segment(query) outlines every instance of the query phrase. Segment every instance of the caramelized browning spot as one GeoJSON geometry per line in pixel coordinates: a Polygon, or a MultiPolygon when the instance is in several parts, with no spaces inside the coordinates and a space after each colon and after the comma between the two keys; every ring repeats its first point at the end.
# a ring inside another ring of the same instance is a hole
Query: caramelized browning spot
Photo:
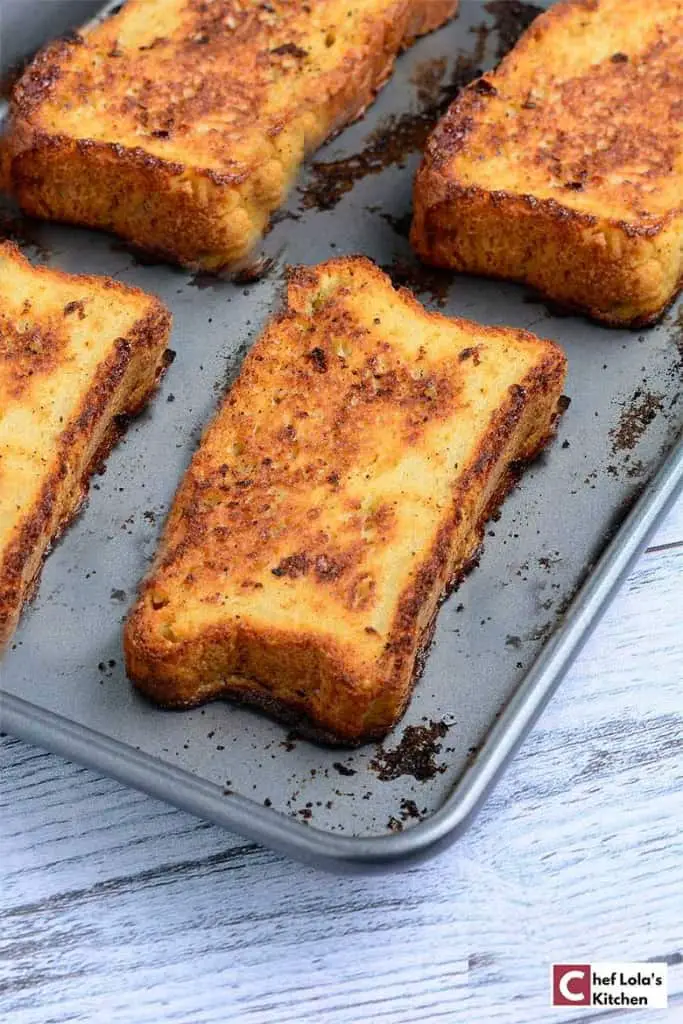
{"type": "Polygon", "coordinates": [[[308,354],[307,358],[311,360],[312,363],[317,371],[323,373],[327,371],[327,361],[325,353],[323,349],[319,347],[315,347],[308,354]]]}
{"type": "Polygon", "coordinates": [[[310,563],[307,555],[303,553],[298,553],[282,559],[278,566],[271,571],[273,575],[279,577],[288,577],[294,579],[304,576],[308,572],[310,563]]]}
{"type": "Polygon", "coordinates": [[[66,317],[75,314],[77,315],[79,320],[85,320],[85,305],[84,301],[71,301],[64,308],[64,316],[66,317]]]}
{"type": "Polygon", "coordinates": [[[271,53],[278,56],[291,56],[301,60],[308,56],[308,51],[290,42],[281,45],[271,50],[271,53]]]}
{"type": "Polygon", "coordinates": [[[316,575],[319,580],[334,580],[338,578],[344,570],[344,566],[342,562],[333,559],[324,554],[320,554],[315,560],[315,569],[316,575]]]}
{"type": "Polygon", "coordinates": [[[476,367],[480,364],[480,353],[479,348],[475,346],[466,348],[461,351],[458,358],[461,362],[470,359],[476,367]]]}
{"type": "Polygon", "coordinates": [[[0,395],[6,389],[7,397],[20,398],[38,376],[53,373],[60,364],[68,341],[68,336],[61,322],[55,316],[39,325],[23,325],[20,320],[0,313],[0,395]]]}

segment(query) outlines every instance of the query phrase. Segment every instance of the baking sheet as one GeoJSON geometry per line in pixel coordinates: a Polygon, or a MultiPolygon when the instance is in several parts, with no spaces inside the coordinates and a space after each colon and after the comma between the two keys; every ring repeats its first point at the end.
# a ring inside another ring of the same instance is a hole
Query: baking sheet
{"type": "MultiPolygon", "coordinates": [[[[546,699],[616,583],[674,493],[683,473],[683,454],[676,440],[683,426],[683,308],[679,302],[657,327],[639,332],[603,329],[581,318],[559,315],[522,287],[420,269],[407,242],[412,180],[427,131],[459,85],[496,61],[535,11],[529,4],[463,2],[458,20],[420,42],[397,62],[395,75],[367,116],[322,149],[265,240],[262,252],[274,263],[258,282],[231,282],[145,262],[114,238],[98,233],[26,221],[7,209],[0,219],[33,259],[68,271],[104,273],[158,294],[175,314],[172,347],[177,355],[155,400],[108,459],[105,473],[93,480],[88,505],[46,562],[39,593],[26,614],[1,667],[2,727],[299,857],[337,866],[398,862],[437,848],[461,829],[546,699]],[[430,656],[406,716],[386,741],[351,752],[318,748],[255,712],[222,702],[184,713],[159,711],[133,692],[122,669],[121,624],[153,553],[173,493],[223,390],[236,374],[244,354],[280,300],[285,263],[314,263],[334,255],[363,252],[416,292],[427,306],[487,323],[525,327],[561,343],[569,358],[568,396],[571,400],[554,445],[530,468],[487,532],[482,563],[442,607],[430,656]],[[567,614],[570,603],[586,580],[589,584],[567,614]]],[[[34,16],[41,3],[25,3],[26,18],[34,16]]]]}

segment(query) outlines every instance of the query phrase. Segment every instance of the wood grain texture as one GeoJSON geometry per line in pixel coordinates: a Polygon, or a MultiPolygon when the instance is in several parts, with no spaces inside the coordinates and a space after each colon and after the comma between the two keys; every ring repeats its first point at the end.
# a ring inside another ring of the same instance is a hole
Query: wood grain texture
{"type": "Polygon", "coordinates": [[[551,960],[669,958],[672,999],[669,1012],[597,1015],[596,1020],[683,1021],[683,720],[680,685],[683,674],[683,631],[679,622],[683,588],[683,501],[679,501],[605,617],[580,659],[471,829],[455,847],[434,861],[397,876],[337,879],[300,866],[74,765],[5,737],[0,743],[0,905],[0,1019],[19,1024],[105,1021],[110,1024],[233,1024],[323,1024],[436,1022],[514,1024],[591,1018],[548,1008],[547,973],[551,960]]]}

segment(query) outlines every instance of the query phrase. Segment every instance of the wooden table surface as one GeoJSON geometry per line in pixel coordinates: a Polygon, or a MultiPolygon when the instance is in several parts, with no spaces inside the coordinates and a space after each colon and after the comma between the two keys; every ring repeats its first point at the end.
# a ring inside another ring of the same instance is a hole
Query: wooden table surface
{"type": "Polygon", "coordinates": [[[683,510],[681,499],[639,562],[569,676],[480,815],[458,844],[430,863],[389,876],[336,878],[305,868],[91,772],[7,737],[0,739],[2,824],[0,830],[0,1020],[5,1024],[55,1024],[68,1021],[137,1024],[351,1024],[428,1022],[514,1024],[590,1019],[594,1011],[554,1011],[549,1008],[548,963],[668,959],[671,997],[669,1011],[599,1012],[611,1021],[683,1021],[683,510]]]}

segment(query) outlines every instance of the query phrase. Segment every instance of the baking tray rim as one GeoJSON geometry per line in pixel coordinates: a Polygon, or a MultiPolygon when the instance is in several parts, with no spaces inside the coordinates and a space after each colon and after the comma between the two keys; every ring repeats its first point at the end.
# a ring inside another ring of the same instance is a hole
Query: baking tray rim
{"type": "Polygon", "coordinates": [[[337,872],[365,872],[403,867],[435,855],[463,833],[544,708],[651,535],[683,487],[683,437],[682,433],[604,550],[572,602],[563,619],[540,652],[481,745],[480,750],[438,810],[410,829],[389,835],[354,837],[334,834],[300,822],[237,793],[226,794],[222,786],[207,781],[130,746],[0,689],[0,728],[11,735],[111,777],[138,790],[301,861],[337,872]]]}

